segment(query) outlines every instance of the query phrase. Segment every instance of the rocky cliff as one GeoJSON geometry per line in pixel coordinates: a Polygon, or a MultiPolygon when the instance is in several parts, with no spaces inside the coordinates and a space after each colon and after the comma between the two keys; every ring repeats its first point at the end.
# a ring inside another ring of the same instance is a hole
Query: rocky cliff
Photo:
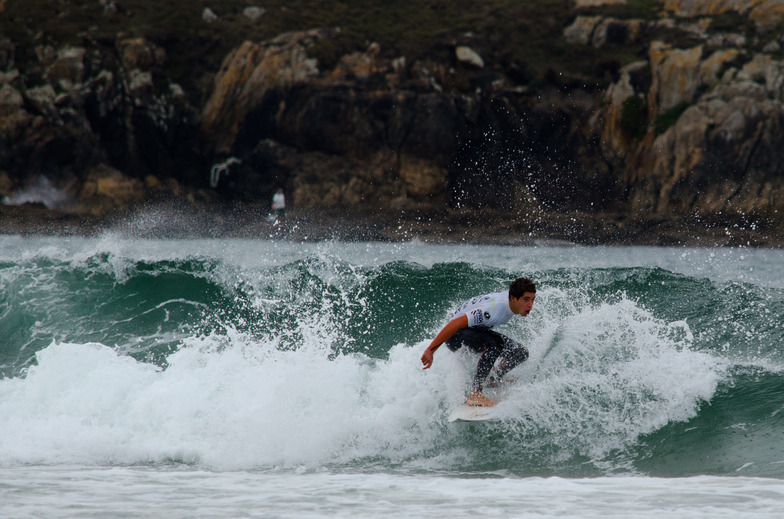
{"type": "Polygon", "coordinates": [[[30,201],[67,211],[102,215],[155,198],[178,198],[191,202],[266,204],[277,187],[283,187],[293,208],[334,214],[409,213],[445,220],[465,211],[516,222],[515,232],[531,234],[555,221],[602,220],[601,240],[560,230],[562,237],[591,242],[612,240],[607,228],[661,228],[662,222],[740,232],[755,244],[781,244],[784,209],[784,136],[784,55],[781,36],[784,0],[689,1],[579,0],[528,3],[496,0],[481,6],[465,2],[400,2],[396,10],[369,3],[351,8],[338,1],[319,4],[328,11],[312,13],[295,1],[241,9],[233,2],[188,2],[144,16],[147,1],[59,2],[60,27],[36,31],[52,22],[15,3],[0,2],[0,128],[0,194],[8,204],[30,201]],[[398,23],[369,29],[372,19],[398,23]],[[186,23],[174,23],[179,13],[190,13],[186,23]],[[153,23],[165,17],[166,28],[153,23]]]}

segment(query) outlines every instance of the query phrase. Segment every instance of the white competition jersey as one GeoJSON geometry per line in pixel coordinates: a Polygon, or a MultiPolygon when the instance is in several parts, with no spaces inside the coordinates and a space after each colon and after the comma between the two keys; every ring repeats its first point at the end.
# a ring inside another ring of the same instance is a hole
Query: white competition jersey
{"type": "Polygon", "coordinates": [[[509,306],[509,291],[487,294],[473,298],[459,307],[453,315],[452,319],[465,315],[468,317],[468,327],[475,327],[490,328],[507,323],[514,315],[509,306]]]}

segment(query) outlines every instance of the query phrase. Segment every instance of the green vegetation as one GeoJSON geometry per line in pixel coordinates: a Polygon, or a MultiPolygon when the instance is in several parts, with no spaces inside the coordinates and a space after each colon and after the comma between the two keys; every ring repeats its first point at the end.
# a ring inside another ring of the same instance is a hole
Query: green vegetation
{"type": "MultiPolygon", "coordinates": [[[[383,56],[391,59],[404,56],[409,67],[420,59],[455,65],[454,45],[468,45],[475,49],[494,73],[505,75],[511,84],[526,85],[534,91],[549,87],[565,90],[576,88],[598,92],[617,79],[618,69],[627,64],[647,57],[649,40],[656,37],[683,49],[701,43],[692,35],[676,29],[658,28],[635,44],[610,42],[598,49],[590,45],[572,45],[565,42],[562,31],[579,15],[599,15],[625,19],[657,20],[662,12],[662,0],[628,0],[626,4],[577,9],[572,0],[307,0],[115,0],[116,11],[107,13],[99,0],[13,0],[0,3],[0,34],[16,43],[16,67],[29,71],[37,68],[26,66],[37,61],[36,47],[77,45],[101,51],[106,67],[116,60],[116,41],[122,37],[145,37],[167,51],[166,77],[193,92],[203,92],[206,80],[217,70],[228,52],[246,40],[263,41],[285,32],[337,26],[341,32],[334,38],[317,42],[310,50],[324,68],[333,68],[344,54],[365,50],[371,42],[378,42],[383,56]],[[254,3],[266,10],[256,22],[243,16],[243,10],[254,3]],[[201,17],[206,6],[216,13],[219,19],[208,24],[201,17]]],[[[749,32],[753,22],[733,11],[712,17],[711,32],[749,32]]],[[[639,107],[629,105],[627,119],[631,135],[636,133],[634,121],[639,107]]],[[[461,80],[452,87],[474,90],[471,81],[461,80]]]]}
{"type": "Polygon", "coordinates": [[[580,14],[601,15],[624,19],[633,19],[635,18],[648,20],[658,18],[663,9],[663,2],[660,0],[628,0],[625,4],[609,5],[598,7],[592,7],[583,9],[580,14]]]}
{"type": "MultiPolygon", "coordinates": [[[[578,86],[585,88],[605,87],[620,66],[646,55],[644,45],[609,45],[604,48],[564,45],[562,34],[577,14],[572,0],[390,0],[266,0],[257,4],[267,11],[255,22],[243,16],[243,10],[254,3],[248,0],[116,0],[116,12],[105,12],[99,0],[27,0],[6,2],[0,20],[0,32],[18,45],[16,60],[19,64],[36,59],[34,48],[47,43],[55,47],[67,44],[113,48],[118,36],[145,37],[166,50],[169,62],[166,68],[173,79],[188,87],[198,86],[205,74],[217,70],[224,56],[244,40],[263,41],[284,32],[322,27],[341,27],[341,33],[335,40],[315,46],[312,52],[329,67],[346,53],[365,49],[371,41],[379,43],[384,56],[390,58],[405,56],[409,64],[425,58],[447,61],[453,58],[454,44],[471,45],[493,69],[525,70],[524,79],[533,85],[558,77],[558,87],[578,86]],[[210,7],[220,18],[210,24],[201,19],[204,7],[210,7]]],[[[607,14],[623,17],[653,18],[659,12],[661,1],[631,0],[624,6],[609,7],[607,14]]]]}
{"type": "Polygon", "coordinates": [[[647,131],[648,115],[648,105],[640,96],[632,95],[625,99],[622,104],[620,124],[622,129],[630,138],[639,139],[643,137],[647,131]]]}
{"type": "Polygon", "coordinates": [[[711,18],[711,23],[708,30],[713,33],[740,33],[752,37],[756,32],[755,23],[747,17],[735,11],[728,11],[716,15],[711,18]]]}
{"type": "Polygon", "coordinates": [[[657,115],[654,122],[654,132],[657,136],[663,133],[677,122],[683,112],[692,104],[684,101],[676,105],[662,113],[657,115]]]}

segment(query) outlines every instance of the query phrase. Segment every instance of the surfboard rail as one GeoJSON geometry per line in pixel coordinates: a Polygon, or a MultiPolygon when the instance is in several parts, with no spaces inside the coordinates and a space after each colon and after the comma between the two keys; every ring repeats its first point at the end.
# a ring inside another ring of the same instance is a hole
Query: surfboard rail
{"type": "Polygon", "coordinates": [[[452,411],[448,419],[448,423],[461,422],[468,422],[487,421],[498,420],[499,418],[494,411],[495,407],[473,406],[463,404],[452,411]]]}

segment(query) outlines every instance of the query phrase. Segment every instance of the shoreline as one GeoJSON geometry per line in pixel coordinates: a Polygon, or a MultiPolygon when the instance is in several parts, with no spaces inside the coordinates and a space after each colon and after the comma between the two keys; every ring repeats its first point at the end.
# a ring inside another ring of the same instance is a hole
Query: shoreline
{"type": "Polygon", "coordinates": [[[518,246],[542,245],[730,247],[781,248],[784,244],[783,228],[771,221],[761,227],[758,222],[745,227],[737,222],[712,222],[683,218],[632,220],[621,215],[576,213],[549,213],[526,217],[499,210],[392,210],[339,212],[294,210],[277,222],[268,221],[268,208],[259,204],[243,204],[198,206],[177,202],[147,204],[113,212],[105,216],[48,209],[40,204],[0,205],[0,234],[31,236],[98,236],[107,232],[135,238],[184,239],[210,238],[273,239],[304,242],[333,240],[354,242],[358,241],[487,244],[518,246]]]}

